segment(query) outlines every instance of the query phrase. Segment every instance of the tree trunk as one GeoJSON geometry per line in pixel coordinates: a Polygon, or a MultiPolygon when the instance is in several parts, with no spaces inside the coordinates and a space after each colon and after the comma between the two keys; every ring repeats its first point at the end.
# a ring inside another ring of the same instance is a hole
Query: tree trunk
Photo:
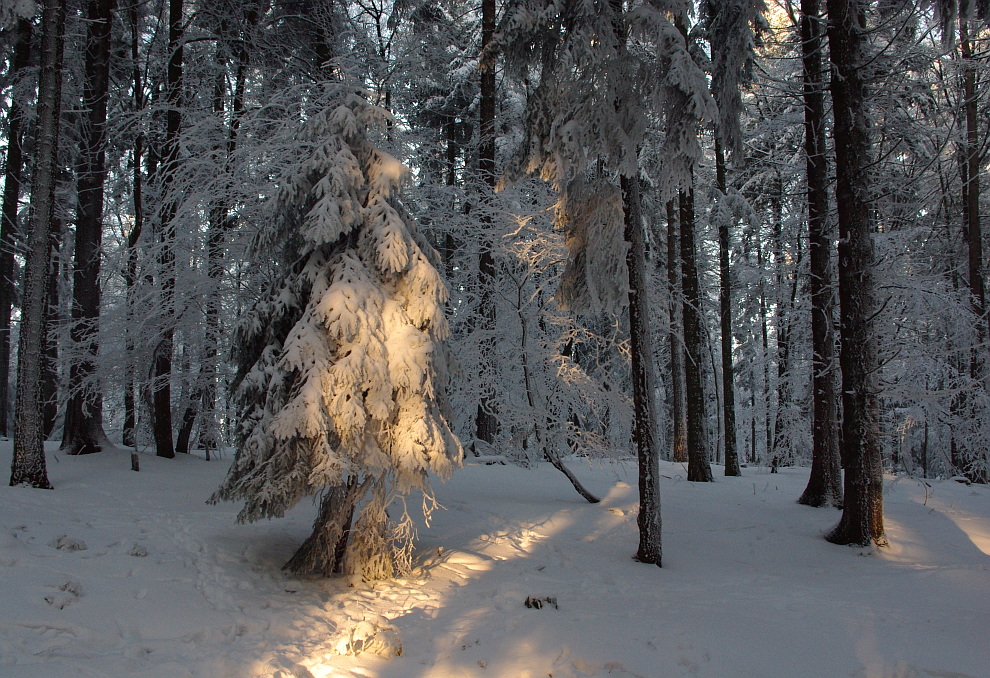
{"type": "Polygon", "coordinates": [[[685,363],[688,463],[688,481],[711,482],[713,478],[705,436],[705,405],[702,369],[702,349],[701,300],[695,250],[694,229],[694,190],[690,187],[680,193],[680,248],[682,273],[685,363]]]}
{"type": "Polygon", "coordinates": [[[517,283],[516,309],[520,324],[521,336],[520,359],[523,372],[524,386],[530,411],[536,416],[533,429],[537,444],[546,460],[565,476],[579,494],[590,503],[597,503],[601,501],[586,489],[580,481],[564,464],[548,433],[548,426],[550,419],[544,408],[538,407],[537,403],[544,399],[537,392],[529,359],[529,335],[527,318],[523,311],[524,305],[523,293],[525,288],[525,277],[522,281],[517,283]]]}
{"type": "Polygon", "coordinates": [[[84,127],[80,143],[80,162],[77,176],[78,204],[70,336],[76,355],[70,364],[69,387],[61,449],[68,454],[86,454],[100,451],[106,439],[102,421],[103,399],[99,384],[95,383],[99,346],[98,339],[101,291],[100,278],[107,135],[106,131],[110,57],[111,25],[116,0],[90,0],[87,9],[87,38],[83,100],[84,127]]]}
{"type": "Polygon", "coordinates": [[[669,326],[670,371],[671,375],[672,459],[676,462],[687,462],[687,436],[686,391],[684,363],[683,315],[679,245],[679,231],[677,209],[673,200],[666,203],[667,223],[667,280],[670,297],[669,310],[670,319],[669,326]]]}
{"type": "Polygon", "coordinates": [[[64,274],[67,285],[67,267],[63,268],[61,250],[64,239],[65,225],[61,220],[56,220],[51,238],[52,257],[51,270],[48,280],[46,327],[44,337],[44,359],[42,377],[42,410],[43,434],[46,441],[53,433],[57,424],[58,406],[59,376],[58,372],[61,313],[59,292],[61,288],[64,274]]]}
{"type": "MultiPolygon", "coordinates": [[[[765,263],[766,259],[763,252],[762,238],[758,236],[756,245],[757,249],[758,268],[763,274],[759,284],[759,306],[762,371],[763,382],[761,403],[764,415],[762,431],[764,442],[764,463],[770,462],[770,456],[772,452],[771,409],[772,398],[770,372],[770,357],[768,333],[768,308],[766,288],[767,273],[765,269],[765,263]]],[[[776,472],[775,464],[772,468],[772,472],[776,472]]]]}
{"type": "Polygon", "coordinates": [[[29,19],[18,19],[11,68],[12,85],[8,115],[7,148],[2,209],[2,221],[0,225],[0,436],[8,436],[10,363],[11,353],[11,315],[15,293],[14,266],[15,237],[18,232],[18,212],[23,170],[23,149],[25,121],[24,103],[26,88],[22,82],[30,64],[32,23],[29,19]]]}
{"type": "MultiPolygon", "coordinates": [[[[983,255],[980,204],[980,183],[981,155],[978,122],[978,102],[976,65],[969,30],[969,21],[963,16],[959,17],[960,50],[963,63],[963,88],[965,123],[964,165],[966,169],[963,187],[963,209],[965,225],[964,232],[968,254],[968,275],[972,309],[977,319],[977,346],[984,339],[986,304],[983,275],[983,255]]],[[[970,370],[972,379],[981,379],[985,358],[983,350],[973,349],[970,370]]]]}
{"type": "Polygon", "coordinates": [[[640,501],[638,518],[639,544],[636,557],[640,562],[662,566],[661,517],[659,487],[659,439],[656,422],[656,384],[652,336],[649,330],[649,304],[644,235],[642,222],[639,178],[622,176],[621,181],[624,203],[625,238],[629,246],[627,261],[629,277],[629,306],[630,344],[634,415],[634,432],[637,448],[640,501]]]}
{"type": "Polygon", "coordinates": [[[351,476],[345,485],[340,485],[326,489],[322,498],[318,515],[314,522],[313,531],[282,569],[296,573],[314,573],[325,577],[342,573],[349,538],[352,525],[354,509],[359,494],[363,493],[355,477],[351,476]]]}
{"type": "Polygon", "coordinates": [[[21,323],[18,347],[17,411],[10,484],[52,489],[47,474],[44,449],[41,392],[43,359],[42,350],[47,318],[48,284],[51,267],[51,234],[53,230],[61,94],[63,34],[65,13],[64,0],[45,0],[42,6],[42,40],[37,112],[36,163],[33,176],[31,229],[28,234],[27,255],[24,272],[21,323]]]}
{"type": "MultiPolygon", "coordinates": [[[[721,349],[724,435],[723,444],[726,476],[741,476],[741,470],[738,458],[736,431],[734,377],[732,350],[732,319],[729,247],[729,224],[724,218],[718,225],[720,287],[719,291],[720,311],[721,349]]],[[[727,188],[725,160],[720,140],[716,135],[715,144],[716,174],[718,187],[721,194],[720,199],[725,199],[727,188]]]]}
{"type": "Polygon", "coordinates": [[[835,121],[833,131],[836,153],[836,197],[839,227],[840,364],[842,379],[843,425],[841,446],[845,469],[843,513],[839,523],[826,538],[833,543],[858,545],[885,544],[883,517],[883,482],[878,404],[879,388],[879,362],[873,315],[876,311],[874,298],[872,234],[875,229],[869,170],[872,161],[866,86],[862,71],[869,61],[866,51],[866,28],[861,24],[863,12],[858,0],[827,0],[829,23],[828,33],[833,74],[831,88],[835,121]]]}
{"type": "MultiPolygon", "coordinates": [[[[124,273],[127,322],[124,329],[127,360],[125,368],[124,417],[122,443],[126,446],[136,446],[136,430],[135,368],[133,362],[135,344],[132,331],[137,275],[138,255],[136,247],[142,233],[144,224],[143,177],[141,167],[144,156],[144,135],[139,132],[135,137],[132,152],[132,175],[134,220],[131,230],[127,233],[126,260],[124,273]]],[[[132,0],[128,13],[130,24],[130,42],[132,65],[132,105],[135,113],[143,109],[145,102],[142,70],[139,65],[140,19],[137,0],[132,0]]]]}
{"type": "MultiPolygon", "coordinates": [[[[478,169],[486,189],[485,200],[487,211],[481,219],[491,225],[491,208],[490,197],[495,188],[496,182],[495,144],[496,140],[495,118],[496,112],[496,75],[494,63],[486,61],[481,71],[479,114],[479,129],[480,135],[478,169]]],[[[479,258],[479,317],[482,327],[487,330],[495,329],[495,308],[491,292],[495,281],[495,264],[490,237],[484,237],[479,258]]],[[[490,444],[494,443],[499,423],[491,398],[483,397],[477,406],[476,421],[476,438],[490,444]]],[[[482,53],[490,44],[494,34],[496,19],[496,9],[495,0],[482,0],[482,53]]],[[[493,349],[493,344],[482,348],[493,349]]]]}
{"type": "Polygon", "coordinates": [[[821,53],[824,33],[820,11],[820,0],[802,0],[801,17],[805,115],[805,140],[810,263],[809,285],[811,300],[813,415],[813,440],[812,465],[808,485],[797,502],[818,507],[842,505],[842,481],[838,439],[838,423],[834,355],[833,296],[828,215],[828,183],[825,141],[825,114],[824,101],[825,75],[821,53]]]}
{"type": "Polygon", "coordinates": [[[175,302],[174,296],[175,278],[175,261],[174,246],[179,195],[174,183],[179,171],[179,137],[182,122],[183,26],[183,0],[169,0],[169,60],[167,70],[166,94],[167,104],[164,164],[161,169],[163,205],[161,215],[161,253],[159,258],[161,287],[161,301],[165,319],[160,341],[154,352],[152,386],[153,408],[153,424],[157,456],[171,458],[175,455],[172,436],[171,391],[175,302]]]}

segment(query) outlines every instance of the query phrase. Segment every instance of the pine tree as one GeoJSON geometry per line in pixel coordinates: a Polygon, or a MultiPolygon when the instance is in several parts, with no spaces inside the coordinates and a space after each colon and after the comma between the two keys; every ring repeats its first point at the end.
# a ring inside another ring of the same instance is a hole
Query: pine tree
{"type": "Polygon", "coordinates": [[[50,489],[43,446],[44,432],[42,405],[43,347],[48,314],[48,292],[52,251],[51,238],[54,220],[55,192],[62,82],[63,36],[65,17],[65,0],[47,0],[42,7],[42,24],[41,59],[38,92],[36,155],[37,160],[33,179],[31,227],[28,236],[28,249],[24,275],[21,323],[18,346],[17,409],[10,485],[26,484],[36,488],[50,489]]]}
{"type": "Polygon", "coordinates": [[[875,226],[869,171],[872,156],[866,105],[867,91],[865,70],[869,61],[863,9],[860,0],[827,0],[830,23],[828,30],[830,56],[834,71],[831,88],[835,120],[833,132],[836,148],[836,196],[839,224],[840,361],[843,394],[842,455],[845,468],[843,513],[839,523],[826,538],[834,543],[855,545],[884,544],[882,452],[880,438],[879,396],[879,363],[875,324],[874,256],[872,239],[875,226]]]}
{"type": "Polygon", "coordinates": [[[842,503],[842,483],[839,449],[837,401],[834,358],[833,299],[835,291],[832,283],[831,260],[831,244],[829,239],[827,158],[825,148],[825,119],[824,98],[826,85],[822,54],[824,27],[820,12],[820,0],[802,0],[800,24],[804,83],[806,176],[810,261],[809,285],[811,298],[813,409],[812,419],[813,437],[812,466],[808,484],[798,501],[804,505],[840,507],[842,503]]]}
{"type": "Polygon", "coordinates": [[[99,452],[107,442],[103,427],[103,394],[95,379],[99,346],[101,245],[103,232],[104,188],[106,178],[107,110],[110,74],[111,27],[116,0],[90,0],[87,6],[87,32],[83,102],[84,120],[77,184],[78,188],[78,208],[76,229],[71,338],[79,353],[70,365],[70,391],[66,412],[61,449],[69,454],[83,454],[99,452]]]}
{"type": "Polygon", "coordinates": [[[16,26],[10,70],[13,82],[7,119],[7,148],[4,171],[4,187],[2,203],[2,223],[0,227],[0,436],[8,435],[9,380],[11,352],[11,314],[15,293],[15,276],[14,259],[15,239],[18,232],[18,210],[23,176],[26,106],[26,73],[30,64],[31,44],[33,25],[31,19],[20,17],[16,21],[16,26]]]}
{"type": "Polygon", "coordinates": [[[446,295],[433,251],[398,203],[397,192],[408,174],[398,161],[375,147],[365,130],[383,124],[385,113],[343,86],[331,92],[326,107],[308,118],[298,138],[304,161],[282,182],[276,200],[278,215],[275,225],[262,231],[254,249],[259,260],[279,251],[283,265],[278,278],[249,313],[235,335],[240,370],[235,381],[239,412],[237,456],[228,476],[211,500],[245,500],[240,522],[280,516],[306,495],[324,494],[313,533],[286,566],[293,571],[361,573],[368,578],[384,578],[409,568],[414,528],[403,499],[411,490],[422,491],[427,515],[432,504],[430,474],[445,480],[460,462],[462,451],[444,416],[444,355],[440,343],[449,334],[443,308],[446,295]],[[396,499],[401,509],[395,521],[386,512],[396,499]]]}

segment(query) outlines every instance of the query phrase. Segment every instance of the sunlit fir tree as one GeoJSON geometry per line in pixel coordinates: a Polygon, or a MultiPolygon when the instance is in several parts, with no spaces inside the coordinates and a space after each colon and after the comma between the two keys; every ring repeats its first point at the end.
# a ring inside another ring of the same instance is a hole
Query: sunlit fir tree
{"type": "Polygon", "coordinates": [[[301,163],[282,181],[275,201],[277,217],[259,236],[253,250],[258,261],[280,252],[282,270],[242,321],[234,341],[239,370],[235,381],[239,412],[237,458],[212,500],[244,500],[240,522],[281,516],[304,497],[323,494],[314,532],[285,567],[294,571],[342,572],[380,579],[408,569],[415,530],[404,499],[411,491],[423,492],[425,514],[432,506],[431,477],[447,478],[459,464],[463,452],[444,415],[444,355],[440,342],[449,334],[443,308],[447,293],[435,266],[435,253],[398,202],[397,194],[408,173],[404,166],[374,145],[368,129],[382,129],[386,114],[366,101],[361,92],[341,88],[329,94],[329,103],[306,121],[299,134],[301,163]]]}

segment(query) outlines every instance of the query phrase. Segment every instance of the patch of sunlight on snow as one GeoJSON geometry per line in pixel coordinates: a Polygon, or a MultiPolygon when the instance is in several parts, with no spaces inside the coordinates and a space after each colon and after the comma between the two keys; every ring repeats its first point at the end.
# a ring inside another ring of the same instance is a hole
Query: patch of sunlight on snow
{"type": "MultiPolygon", "coordinates": [[[[541,544],[575,525],[571,509],[543,515],[534,521],[506,522],[494,529],[471,540],[459,548],[443,549],[421,561],[422,570],[432,579],[446,579],[450,582],[445,594],[426,600],[421,596],[401,596],[402,585],[398,581],[382,585],[380,602],[391,601],[389,608],[368,611],[382,614],[390,620],[417,609],[442,608],[458,595],[458,591],[490,574],[503,563],[532,557],[541,544]],[[393,604],[401,599],[403,603],[398,607],[393,604]]],[[[446,630],[434,636],[435,647],[448,657],[441,657],[430,668],[416,667],[423,672],[416,678],[463,678],[464,666],[447,661],[463,643],[469,629],[483,629],[492,611],[486,606],[462,610],[456,619],[446,622],[446,630]]],[[[338,649],[326,646],[301,663],[314,678],[359,678],[366,675],[361,669],[350,670],[332,666],[337,658],[344,655],[338,649]]],[[[534,672],[525,669],[513,670],[513,678],[540,678],[534,672]]],[[[523,640],[520,644],[521,657],[532,650],[532,643],[523,640]]],[[[614,518],[612,514],[606,512],[605,517],[614,518]]]]}
{"type": "Polygon", "coordinates": [[[986,555],[990,556],[990,526],[976,518],[971,516],[963,516],[956,513],[945,512],[944,515],[952,521],[970,540],[976,548],[986,555]]]}
{"type": "Polygon", "coordinates": [[[884,520],[885,531],[888,538],[888,545],[876,550],[877,554],[885,560],[896,563],[911,566],[918,569],[924,569],[936,566],[936,560],[933,553],[917,532],[885,515],[884,520]]]}

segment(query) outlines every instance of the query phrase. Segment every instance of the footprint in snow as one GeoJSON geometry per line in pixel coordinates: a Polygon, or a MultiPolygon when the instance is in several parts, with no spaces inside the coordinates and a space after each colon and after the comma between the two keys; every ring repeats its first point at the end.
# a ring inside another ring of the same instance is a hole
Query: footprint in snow
{"type": "Polygon", "coordinates": [[[53,539],[48,545],[53,548],[64,551],[79,551],[88,549],[88,545],[82,540],[69,537],[64,534],[53,539]]]}
{"type": "Polygon", "coordinates": [[[58,609],[63,609],[67,606],[75,602],[84,595],[81,584],[72,580],[68,580],[58,588],[58,592],[44,596],[44,599],[47,604],[58,609]]]}

